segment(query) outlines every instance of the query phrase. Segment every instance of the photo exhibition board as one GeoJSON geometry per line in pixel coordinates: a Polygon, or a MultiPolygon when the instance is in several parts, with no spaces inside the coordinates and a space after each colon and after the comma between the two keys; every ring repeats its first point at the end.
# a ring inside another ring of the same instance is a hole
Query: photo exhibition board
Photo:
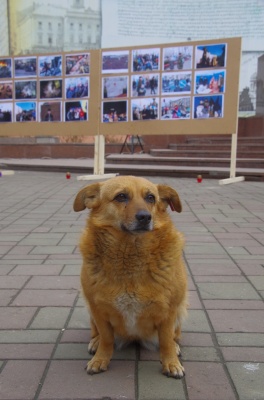
{"type": "Polygon", "coordinates": [[[220,134],[234,134],[237,130],[239,71],[241,51],[241,38],[227,38],[214,40],[119,48],[44,55],[31,55],[15,57],[1,57],[0,64],[0,136],[85,136],[105,135],[220,134]]]}

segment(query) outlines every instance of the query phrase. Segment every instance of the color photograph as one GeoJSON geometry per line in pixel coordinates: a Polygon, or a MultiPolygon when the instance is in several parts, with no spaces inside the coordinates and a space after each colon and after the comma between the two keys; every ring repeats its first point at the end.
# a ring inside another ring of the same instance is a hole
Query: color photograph
{"type": "Polygon", "coordinates": [[[40,122],[61,122],[62,120],[62,103],[60,102],[40,102],[39,107],[39,118],[40,122]]]}
{"type": "Polygon", "coordinates": [[[197,94],[205,94],[224,93],[225,91],[225,81],[226,71],[224,70],[203,70],[205,71],[200,71],[195,73],[195,88],[194,92],[197,94]]]}
{"type": "Polygon", "coordinates": [[[222,118],[223,116],[223,112],[224,102],[223,95],[216,95],[214,96],[195,96],[193,100],[193,117],[198,119],[217,118],[222,118]]]}
{"type": "Polygon", "coordinates": [[[106,123],[113,122],[126,122],[127,120],[127,101],[113,101],[111,102],[103,102],[102,105],[102,122],[106,123]]]}
{"type": "Polygon", "coordinates": [[[65,63],[66,69],[65,74],[68,75],[76,75],[89,74],[90,70],[90,53],[83,53],[81,54],[70,54],[65,56],[65,63]]]}
{"type": "Polygon", "coordinates": [[[128,96],[128,76],[114,76],[116,77],[112,77],[102,78],[102,98],[107,99],[105,98],[126,97],[128,96]]]}
{"type": "Polygon", "coordinates": [[[0,123],[8,122],[12,122],[12,121],[13,103],[11,102],[7,103],[0,103],[0,123]]]}
{"type": "Polygon", "coordinates": [[[61,76],[62,74],[62,56],[60,55],[52,55],[48,56],[40,56],[38,59],[38,73],[40,77],[53,76],[61,76]]]}
{"type": "Polygon", "coordinates": [[[13,95],[13,82],[11,81],[0,81],[0,100],[3,100],[12,99],[13,95]]]}
{"type": "Polygon", "coordinates": [[[62,98],[62,79],[54,80],[56,79],[52,80],[44,80],[40,81],[40,98],[42,99],[61,98],[62,98]]]}
{"type": "Polygon", "coordinates": [[[88,97],[89,93],[89,77],[78,77],[74,78],[66,78],[65,81],[65,98],[69,99],[74,98],[81,98],[88,97]]]}
{"type": "Polygon", "coordinates": [[[12,73],[12,59],[10,58],[0,58],[0,79],[11,78],[12,78],[13,74],[12,73]]]}
{"type": "Polygon", "coordinates": [[[195,55],[195,60],[196,68],[214,68],[225,67],[226,65],[226,51],[227,45],[225,44],[209,44],[211,45],[206,45],[196,46],[195,55]]]}
{"type": "Polygon", "coordinates": [[[36,99],[37,95],[37,83],[34,79],[34,81],[29,80],[31,81],[15,81],[15,99],[19,100],[20,99],[36,99]]]}
{"type": "Polygon", "coordinates": [[[190,119],[190,115],[191,99],[190,97],[165,97],[161,99],[161,120],[165,120],[186,119],[190,119]]]}
{"type": "Polygon", "coordinates": [[[192,64],[193,46],[180,46],[176,47],[168,47],[163,49],[163,70],[167,71],[170,70],[185,70],[192,69],[192,64]]]}
{"type": "Polygon", "coordinates": [[[160,48],[152,48],[148,49],[137,49],[132,51],[132,71],[134,72],[147,71],[157,70],[159,69],[160,55],[160,48]]]}
{"type": "Polygon", "coordinates": [[[85,121],[89,120],[88,119],[88,100],[84,100],[80,101],[73,101],[65,102],[65,114],[64,118],[66,122],[85,121]]]}
{"type": "Polygon", "coordinates": [[[19,58],[14,58],[14,76],[17,77],[36,77],[37,73],[36,71],[37,67],[37,57],[17,57],[19,58]]]}
{"type": "Polygon", "coordinates": [[[159,74],[143,74],[141,75],[133,75],[131,78],[132,83],[131,81],[132,88],[131,89],[133,98],[134,97],[150,96],[154,95],[159,94],[159,74]]]}
{"type": "Polygon", "coordinates": [[[102,52],[102,73],[127,73],[128,71],[128,65],[129,53],[128,49],[123,51],[106,51],[102,52]]]}
{"type": "Polygon", "coordinates": [[[21,122],[36,121],[36,102],[16,102],[15,105],[15,121],[17,122],[21,122]]]}
{"type": "Polygon", "coordinates": [[[151,120],[158,119],[159,113],[159,107],[158,100],[155,98],[141,98],[139,99],[132,99],[131,102],[131,111],[132,119],[133,121],[140,120],[151,120]]]}
{"type": "Polygon", "coordinates": [[[180,72],[174,73],[170,72],[162,74],[162,94],[190,94],[191,90],[191,82],[192,76],[191,72],[180,72]]]}

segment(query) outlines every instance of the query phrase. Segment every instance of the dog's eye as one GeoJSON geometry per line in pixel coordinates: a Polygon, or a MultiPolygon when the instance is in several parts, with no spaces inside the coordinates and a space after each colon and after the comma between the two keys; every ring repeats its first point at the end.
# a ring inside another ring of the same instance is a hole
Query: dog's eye
{"type": "Polygon", "coordinates": [[[125,202],[129,199],[128,198],[127,194],[123,193],[121,193],[119,194],[113,199],[119,202],[125,202]]]}
{"type": "Polygon", "coordinates": [[[151,194],[148,194],[145,199],[147,202],[151,203],[155,203],[155,196],[151,194]]]}

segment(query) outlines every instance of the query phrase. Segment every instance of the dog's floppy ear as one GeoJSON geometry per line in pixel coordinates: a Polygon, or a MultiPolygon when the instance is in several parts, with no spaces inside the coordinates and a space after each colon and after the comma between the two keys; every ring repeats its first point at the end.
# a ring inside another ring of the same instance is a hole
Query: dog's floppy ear
{"type": "Polygon", "coordinates": [[[169,204],[172,211],[176,211],[179,213],[182,211],[182,207],[180,199],[178,193],[172,188],[170,186],[158,184],[157,186],[163,210],[165,210],[169,204]]]}
{"type": "Polygon", "coordinates": [[[101,187],[100,183],[95,183],[85,187],[81,190],[80,190],[75,199],[73,206],[74,211],[78,212],[83,210],[86,208],[92,208],[96,207],[99,203],[100,185],[101,187]]]}

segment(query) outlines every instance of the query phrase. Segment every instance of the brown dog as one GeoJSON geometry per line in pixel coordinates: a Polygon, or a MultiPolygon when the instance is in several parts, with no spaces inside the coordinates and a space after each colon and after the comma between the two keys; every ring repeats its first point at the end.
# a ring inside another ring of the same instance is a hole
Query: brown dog
{"type": "Polygon", "coordinates": [[[96,354],[87,365],[87,373],[92,374],[106,370],[112,356],[115,338],[124,342],[135,341],[159,343],[162,371],[165,375],[180,378],[184,376],[184,369],[179,360],[180,349],[176,341],[180,336],[182,319],[186,312],[187,278],[182,256],[184,241],[181,234],[176,230],[166,210],[169,205],[173,211],[181,212],[181,203],[177,192],[167,185],[156,185],[145,179],[131,176],[119,176],[104,182],[92,184],[84,188],[77,194],[74,204],[74,211],[80,211],[86,208],[91,209],[86,228],[81,239],[80,247],[83,258],[81,277],[82,289],[90,310],[91,318],[91,340],[88,346],[89,353],[96,354]]]}

